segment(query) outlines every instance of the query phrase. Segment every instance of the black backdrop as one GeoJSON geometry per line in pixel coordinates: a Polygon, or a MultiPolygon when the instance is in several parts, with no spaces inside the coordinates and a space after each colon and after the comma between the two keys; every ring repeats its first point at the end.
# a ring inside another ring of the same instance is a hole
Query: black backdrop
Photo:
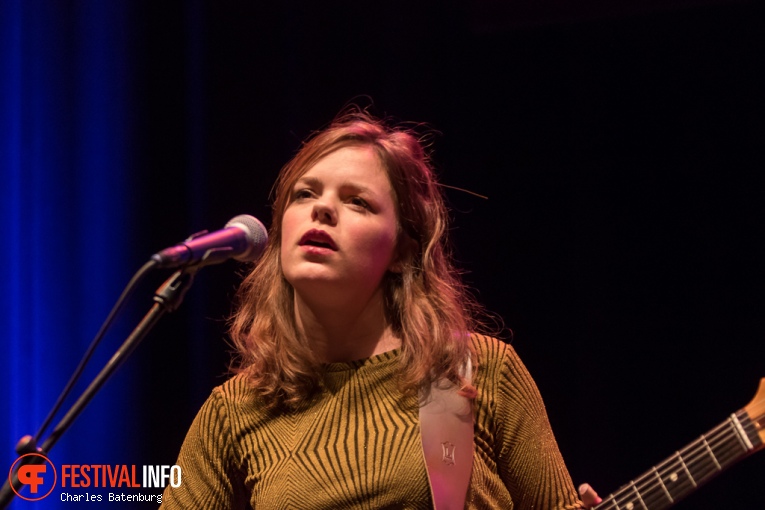
{"type": "MultiPolygon", "coordinates": [[[[140,187],[130,190],[144,206],[138,220],[145,243],[135,249],[136,261],[201,229],[218,229],[235,214],[250,213],[269,223],[268,194],[277,171],[312,130],[323,127],[346,103],[355,102],[403,121],[425,121],[434,129],[434,159],[444,183],[489,196],[487,200],[449,189],[456,257],[482,302],[514,331],[513,344],[531,370],[544,396],[556,435],[575,482],[590,481],[605,495],[697,437],[749,401],[765,372],[763,338],[763,254],[765,133],[763,9],[752,2],[636,2],[615,7],[591,1],[573,5],[552,1],[506,6],[499,2],[431,2],[274,4],[217,2],[136,4],[134,22],[143,52],[133,86],[141,108],[134,113],[140,132],[140,187]]],[[[135,433],[146,440],[145,463],[171,464],[193,416],[212,387],[224,380],[228,355],[223,324],[237,280],[235,264],[229,263],[202,271],[181,310],[164,320],[132,360],[146,375],[134,403],[146,412],[135,433]]],[[[680,505],[684,508],[765,508],[765,453],[753,456],[680,505]]]]}

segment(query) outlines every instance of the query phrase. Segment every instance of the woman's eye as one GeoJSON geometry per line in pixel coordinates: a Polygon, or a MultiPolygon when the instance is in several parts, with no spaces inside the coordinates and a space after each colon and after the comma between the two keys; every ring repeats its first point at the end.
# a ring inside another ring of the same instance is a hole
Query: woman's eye
{"type": "Polygon", "coordinates": [[[361,207],[365,209],[370,209],[369,205],[366,201],[359,197],[353,197],[349,199],[349,203],[355,206],[361,207]]]}
{"type": "Polygon", "coordinates": [[[309,189],[297,189],[293,194],[293,200],[303,199],[306,198],[310,198],[313,194],[313,192],[309,189]]]}

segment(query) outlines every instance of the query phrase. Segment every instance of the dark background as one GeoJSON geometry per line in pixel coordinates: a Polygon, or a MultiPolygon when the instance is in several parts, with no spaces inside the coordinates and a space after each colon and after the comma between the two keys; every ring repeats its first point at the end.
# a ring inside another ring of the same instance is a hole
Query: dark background
{"type": "MultiPolygon", "coordinates": [[[[236,214],[251,213],[269,225],[268,192],[277,173],[311,131],[325,126],[346,104],[356,103],[398,120],[426,122],[433,130],[434,159],[443,183],[488,196],[487,200],[447,188],[454,221],[451,233],[457,259],[480,300],[513,331],[513,344],[539,384],[559,443],[575,483],[591,482],[604,496],[666,458],[749,402],[765,372],[763,334],[765,271],[763,267],[765,108],[765,37],[763,8],[754,2],[596,2],[482,2],[399,2],[371,3],[150,2],[133,4],[130,23],[137,47],[130,86],[135,96],[135,175],[129,192],[142,207],[133,222],[143,238],[131,254],[136,268],[148,255],[201,229],[215,230],[236,214]]],[[[143,463],[172,464],[193,416],[214,385],[224,381],[228,359],[224,322],[238,278],[235,263],[204,269],[180,310],[163,321],[129,363],[143,375],[131,404],[144,417],[135,423],[134,438],[144,438],[143,463]]],[[[678,508],[765,508],[765,455],[759,453],[730,470],[678,508]]]]}

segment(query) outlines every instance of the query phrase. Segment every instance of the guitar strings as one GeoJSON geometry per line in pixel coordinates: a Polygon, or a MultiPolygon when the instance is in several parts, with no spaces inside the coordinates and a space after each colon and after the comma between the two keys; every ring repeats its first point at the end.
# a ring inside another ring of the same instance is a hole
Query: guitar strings
{"type": "Polygon", "coordinates": [[[726,467],[731,460],[731,452],[734,457],[746,453],[746,449],[742,449],[737,436],[732,437],[732,433],[736,433],[730,419],[712,431],[702,436],[687,447],[666,461],[653,468],[651,472],[646,473],[614,495],[614,503],[630,508],[630,504],[634,505],[633,501],[643,506],[649,503],[651,508],[655,508],[654,503],[663,503],[668,506],[671,502],[677,499],[695,486],[699,486],[708,481],[726,467]],[[668,467],[674,472],[680,471],[683,475],[680,484],[673,483],[668,487],[659,470],[666,471],[668,467]],[[701,460],[711,468],[702,473],[698,472],[701,460]],[[720,467],[712,466],[712,457],[720,463],[720,467]],[[727,443],[725,451],[719,451],[723,443],[727,443]],[[675,498],[671,497],[670,487],[675,494],[675,498]],[[710,455],[710,449],[719,450],[710,455]],[[742,454],[737,454],[735,450],[739,450],[742,454]],[[633,493],[637,493],[638,498],[634,497],[633,493]],[[630,501],[625,504],[625,497],[630,501]],[[698,459],[700,455],[704,455],[702,459],[698,459]],[[694,473],[690,474],[691,469],[694,473]]]}
{"type": "MultiPolygon", "coordinates": [[[[645,505],[638,500],[634,499],[633,492],[637,491],[644,501],[652,502],[657,499],[669,505],[670,499],[662,486],[664,482],[658,469],[666,471],[666,467],[672,467],[674,471],[683,472],[682,485],[674,484],[673,488],[679,488],[681,497],[688,489],[693,487],[692,476],[685,476],[686,469],[699,468],[698,464],[703,460],[710,464],[709,451],[704,444],[704,439],[711,450],[719,449],[725,442],[729,443],[726,449],[712,454],[720,465],[721,469],[715,468],[697,477],[697,486],[703,484],[729,465],[731,461],[735,462],[750,453],[741,443],[738,432],[730,418],[725,421],[693,442],[685,448],[620,489],[602,503],[597,508],[607,508],[606,503],[612,503],[618,507],[617,499],[625,507],[625,497],[629,498],[630,504],[633,500],[645,505]],[[681,465],[684,459],[687,460],[685,468],[681,465]],[[704,459],[699,458],[703,452],[704,459]]],[[[736,415],[749,438],[758,438],[757,428],[751,419],[747,419],[745,411],[741,410],[736,415]]],[[[761,447],[761,443],[758,439],[757,448],[761,447]]]]}
{"type": "MultiPolygon", "coordinates": [[[[723,470],[729,463],[748,453],[747,449],[741,442],[738,431],[733,424],[732,417],[729,418],[672,456],[618,490],[596,507],[599,509],[627,507],[633,500],[645,507],[645,502],[658,500],[669,505],[674,500],[661,472],[683,472],[682,485],[674,484],[672,488],[680,487],[680,495],[684,495],[688,488],[701,485],[723,470]],[[690,469],[697,470],[705,464],[713,464],[716,459],[715,467],[694,478],[690,469]],[[714,451],[724,447],[723,451],[714,451]],[[605,506],[610,502],[612,506],[605,506]]],[[[755,428],[750,420],[744,420],[743,426],[748,436],[755,428]]],[[[739,419],[747,415],[740,410],[735,416],[739,419]]]]}
{"type": "MultiPolygon", "coordinates": [[[[636,500],[644,506],[646,501],[658,501],[668,504],[673,500],[664,480],[659,470],[666,472],[668,467],[674,472],[683,472],[682,485],[674,485],[673,488],[680,488],[682,493],[695,484],[697,486],[705,482],[720,470],[714,469],[694,478],[690,472],[691,468],[697,468],[700,461],[705,459],[708,464],[711,458],[706,444],[713,448],[718,448],[726,442],[739,443],[729,435],[736,432],[730,425],[730,418],[668,459],[664,461],[614,494],[614,502],[619,506],[625,506],[625,496],[628,501],[636,500]],[[637,493],[639,499],[635,499],[633,493],[637,493]],[[621,501],[622,505],[618,505],[617,500],[621,501]],[[703,453],[704,459],[699,458],[703,453]]],[[[725,464],[730,457],[726,454],[726,459],[719,459],[720,451],[716,457],[725,464]]]]}

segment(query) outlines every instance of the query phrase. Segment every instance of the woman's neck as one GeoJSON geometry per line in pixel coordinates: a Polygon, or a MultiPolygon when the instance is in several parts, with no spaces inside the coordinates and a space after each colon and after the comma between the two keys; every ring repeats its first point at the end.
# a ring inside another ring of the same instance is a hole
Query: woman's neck
{"type": "Polygon", "coordinates": [[[307,339],[317,358],[323,362],[342,362],[363,359],[401,347],[401,340],[395,336],[385,317],[382,292],[378,290],[367,303],[352,302],[329,305],[319,299],[309,301],[296,293],[295,302],[295,315],[298,328],[307,339]]]}

